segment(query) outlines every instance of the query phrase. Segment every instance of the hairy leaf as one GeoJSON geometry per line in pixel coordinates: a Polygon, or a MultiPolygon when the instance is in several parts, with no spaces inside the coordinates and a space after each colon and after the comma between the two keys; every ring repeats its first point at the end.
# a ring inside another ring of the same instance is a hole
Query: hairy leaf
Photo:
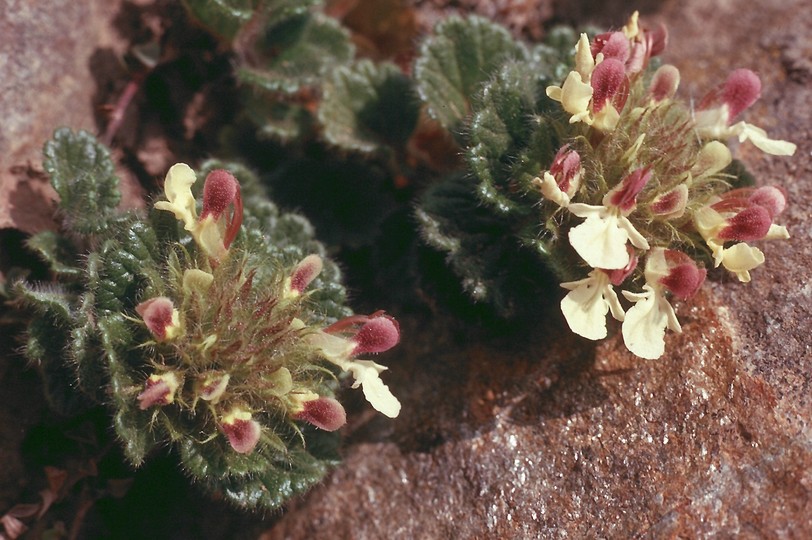
{"type": "Polygon", "coordinates": [[[415,65],[414,74],[420,96],[428,105],[430,113],[445,127],[459,135],[461,121],[470,113],[470,99],[479,91],[481,86],[503,62],[511,58],[523,58],[527,56],[527,50],[515,41],[504,28],[479,17],[460,18],[452,17],[439,24],[435,30],[435,35],[425,41],[420,48],[420,53],[415,65]]]}
{"type": "Polygon", "coordinates": [[[243,65],[238,71],[238,76],[243,82],[254,85],[269,91],[293,94],[305,86],[318,86],[326,71],[347,63],[352,58],[354,51],[347,32],[334,20],[318,14],[304,14],[267,26],[251,46],[253,50],[250,54],[258,59],[250,65],[243,65]]]}
{"type": "Polygon", "coordinates": [[[527,63],[512,62],[504,65],[495,77],[485,85],[475,104],[475,109],[470,126],[471,145],[465,153],[469,166],[480,182],[478,192],[482,200],[500,213],[516,212],[528,214],[539,198],[528,201],[522,200],[532,178],[538,175],[552,159],[554,133],[544,117],[536,113],[538,97],[544,86],[545,80],[538,77],[527,63]]]}
{"type": "Polygon", "coordinates": [[[62,128],[55,131],[53,139],[45,143],[43,165],[45,170],[50,176],[52,185],[60,197],[59,206],[63,214],[66,226],[81,234],[100,234],[109,227],[111,218],[120,200],[119,184],[108,149],[85,131],[74,132],[67,128],[62,128]]]}
{"type": "Polygon", "coordinates": [[[184,5],[193,17],[213,32],[226,39],[232,39],[242,27],[249,22],[254,15],[256,6],[260,3],[259,0],[183,0],[184,5]]]}
{"type": "Polygon", "coordinates": [[[26,242],[27,247],[38,253],[49,265],[52,271],[58,276],[68,279],[75,279],[80,278],[83,274],[81,269],[78,265],[77,256],[73,243],[62,236],[52,231],[44,231],[30,237],[26,242]]]}
{"type": "Polygon", "coordinates": [[[418,101],[409,79],[393,64],[375,64],[366,59],[351,66],[337,69],[324,87],[324,96],[319,109],[319,119],[324,126],[324,136],[330,143],[346,149],[372,153],[385,145],[399,147],[404,145],[414,129],[419,114],[418,101]]]}

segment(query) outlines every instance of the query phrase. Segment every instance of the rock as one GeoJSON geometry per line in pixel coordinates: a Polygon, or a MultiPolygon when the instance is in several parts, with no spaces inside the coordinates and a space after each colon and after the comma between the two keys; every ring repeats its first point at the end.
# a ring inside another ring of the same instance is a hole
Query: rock
{"type": "Polygon", "coordinates": [[[95,50],[100,47],[110,47],[117,42],[110,23],[121,2],[76,2],[61,0],[46,3],[30,2],[26,0],[9,0],[0,14],[0,107],[4,114],[3,127],[0,131],[0,228],[13,227],[28,233],[55,227],[52,202],[56,196],[40,169],[42,144],[50,138],[55,128],[62,126],[95,131],[92,97],[96,91],[96,84],[89,62],[95,50]]]}

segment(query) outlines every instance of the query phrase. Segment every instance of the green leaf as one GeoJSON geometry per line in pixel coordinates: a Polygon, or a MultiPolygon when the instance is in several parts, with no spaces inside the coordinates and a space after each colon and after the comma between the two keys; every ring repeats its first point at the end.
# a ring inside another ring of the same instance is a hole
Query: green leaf
{"type": "Polygon", "coordinates": [[[470,146],[466,153],[468,165],[479,181],[478,192],[482,201],[490,205],[499,213],[517,212],[526,214],[532,212],[538,197],[526,201],[524,196],[532,178],[538,175],[553,157],[553,130],[544,117],[536,114],[538,96],[544,86],[544,79],[539,79],[531,65],[523,62],[509,62],[502,67],[494,78],[485,85],[474,106],[475,110],[470,125],[470,146]]]}
{"type": "Polygon", "coordinates": [[[438,120],[442,125],[456,134],[460,133],[461,123],[470,111],[470,99],[479,91],[481,86],[504,61],[514,58],[524,58],[528,55],[525,48],[513,40],[507,30],[480,17],[469,17],[465,19],[451,17],[438,25],[434,35],[423,43],[413,71],[420,96],[428,105],[430,114],[438,120]]]}
{"type": "Polygon", "coordinates": [[[366,59],[350,66],[337,69],[325,85],[318,118],[324,126],[324,136],[328,142],[342,148],[364,152],[373,152],[385,145],[400,147],[405,144],[415,127],[419,113],[418,100],[410,81],[397,66],[387,63],[375,64],[366,59]]]}
{"type": "Polygon", "coordinates": [[[183,0],[184,5],[192,16],[213,32],[228,40],[232,39],[242,27],[250,21],[260,0],[183,0]]]}
{"type": "Polygon", "coordinates": [[[74,364],[78,387],[95,401],[100,402],[105,398],[106,374],[102,360],[104,355],[101,345],[101,339],[99,331],[95,324],[94,299],[92,293],[87,292],[81,296],[81,304],[76,314],[76,326],[71,330],[68,348],[70,358],[74,364]]]}
{"type": "Polygon", "coordinates": [[[77,377],[66,360],[65,346],[67,339],[67,333],[64,327],[54,325],[53,322],[44,317],[37,317],[32,320],[28,329],[28,338],[26,346],[26,356],[39,366],[42,374],[45,397],[50,407],[60,414],[67,415],[76,414],[86,409],[90,404],[86,397],[73,386],[77,377]]]}
{"type": "Polygon", "coordinates": [[[58,286],[34,286],[21,282],[13,284],[12,291],[13,296],[20,299],[33,308],[41,315],[47,316],[55,325],[70,326],[73,322],[73,306],[71,305],[72,297],[68,292],[58,286]]]}
{"type": "Polygon", "coordinates": [[[313,115],[302,105],[285,101],[279,94],[255,89],[250,92],[246,92],[243,101],[245,109],[244,113],[257,127],[257,135],[262,138],[278,141],[283,143],[302,139],[312,132],[314,123],[313,115]]]}
{"type": "Polygon", "coordinates": [[[67,128],[62,128],[55,131],[53,138],[45,144],[43,164],[45,171],[50,175],[52,185],[60,197],[59,206],[65,217],[66,226],[81,234],[98,234],[108,229],[110,220],[120,200],[118,181],[108,149],[97,141],[94,137],[85,131],[73,132],[67,128]]]}
{"type": "Polygon", "coordinates": [[[268,91],[294,94],[305,86],[318,86],[325,73],[350,61],[355,51],[348,34],[335,20],[318,14],[305,14],[284,20],[266,27],[256,42],[252,44],[253,50],[251,55],[259,58],[253,65],[243,65],[236,74],[244,83],[255,85],[268,91]]]}
{"type": "Polygon", "coordinates": [[[200,443],[188,438],[178,441],[178,447],[181,463],[186,471],[209,491],[220,494],[237,506],[247,508],[276,509],[292,497],[303,493],[322,479],[328,470],[338,463],[337,447],[339,439],[337,433],[317,432],[305,427],[306,448],[297,447],[295,443],[288,442],[290,449],[287,453],[280,453],[270,446],[261,444],[249,455],[239,455],[233,452],[223,437],[219,436],[205,443],[200,443]]]}
{"type": "Polygon", "coordinates": [[[43,231],[29,238],[26,242],[27,247],[38,253],[43,260],[49,264],[52,271],[59,276],[68,279],[79,279],[83,274],[82,269],[77,266],[77,255],[73,244],[64,237],[52,231],[43,231]]]}

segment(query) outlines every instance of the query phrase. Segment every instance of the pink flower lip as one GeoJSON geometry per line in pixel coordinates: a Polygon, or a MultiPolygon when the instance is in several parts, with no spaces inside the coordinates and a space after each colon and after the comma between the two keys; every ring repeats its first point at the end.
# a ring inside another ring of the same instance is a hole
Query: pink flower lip
{"type": "Polygon", "coordinates": [[[356,347],[353,351],[353,355],[369,353],[378,353],[386,351],[395,346],[399,342],[400,338],[399,326],[394,318],[383,315],[378,317],[373,318],[363,325],[353,339],[356,343],[356,347]]]}
{"type": "Polygon", "coordinates": [[[725,83],[722,98],[723,102],[729,106],[729,117],[731,120],[748,108],[760,97],[761,91],[761,83],[759,77],[752,71],[748,69],[735,69],[728,77],[725,83]]]}
{"type": "Polygon", "coordinates": [[[259,442],[261,431],[259,424],[255,420],[248,418],[236,418],[222,423],[221,428],[226,435],[232,448],[238,453],[245,454],[251,453],[259,442]]]}
{"type": "Polygon", "coordinates": [[[320,273],[323,267],[323,260],[317,255],[313,254],[306,257],[296,266],[291,275],[291,281],[290,286],[291,290],[302,293],[307,287],[320,273]]]}
{"type": "Polygon", "coordinates": [[[758,188],[752,193],[748,199],[748,203],[760,206],[766,209],[772,219],[783,212],[786,207],[787,203],[786,195],[782,189],[774,186],[764,186],[758,188]]]}
{"type": "Polygon", "coordinates": [[[626,81],[625,68],[622,62],[613,58],[608,58],[597,65],[592,73],[590,83],[593,89],[592,106],[595,113],[601,111],[608,101],[614,99],[624,86],[626,81]]]}
{"type": "Polygon", "coordinates": [[[157,297],[146,300],[135,307],[136,312],[141,316],[150,332],[160,340],[166,339],[167,328],[172,325],[172,321],[174,306],[170,298],[164,297],[157,297]]]}
{"type": "Polygon", "coordinates": [[[678,298],[684,300],[693,296],[701,286],[705,279],[707,271],[703,268],[699,268],[691,258],[686,254],[677,250],[664,250],[664,256],[669,267],[669,273],[658,281],[659,283],[667,288],[678,298]]]}
{"type": "Polygon", "coordinates": [[[629,40],[623,32],[618,31],[614,32],[609,32],[601,34],[595,37],[590,48],[594,58],[599,53],[604,54],[604,60],[611,58],[624,63],[629,59],[630,53],[630,47],[629,40]]]}
{"type": "Polygon", "coordinates": [[[568,144],[559,149],[550,167],[550,173],[555,179],[560,190],[568,194],[572,181],[579,172],[581,162],[580,155],[575,150],[571,150],[568,144]]]}
{"type": "Polygon", "coordinates": [[[317,427],[326,431],[334,431],[346,424],[346,413],[342,405],[336,399],[325,397],[321,397],[317,399],[302,403],[303,410],[293,416],[295,419],[305,421],[317,427]]]}
{"type": "Polygon", "coordinates": [[[624,212],[629,212],[635,207],[637,197],[651,178],[652,172],[649,167],[641,167],[632,172],[622,181],[617,190],[612,193],[609,200],[610,204],[618,208],[624,212]]]}
{"type": "Polygon", "coordinates": [[[356,315],[344,318],[324,329],[326,333],[333,334],[351,331],[358,325],[362,324],[361,328],[356,331],[350,339],[355,345],[351,356],[367,353],[373,354],[383,352],[393,347],[399,343],[400,337],[399,325],[395,319],[381,311],[368,315],[356,315]]]}
{"type": "Polygon", "coordinates": [[[165,378],[153,376],[146,380],[144,389],[137,397],[140,410],[145,410],[153,406],[161,406],[169,404],[173,401],[175,388],[173,388],[165,378]]]}
{"type": "Polygon", "coordinates": [[[629,253],[629,263],[623,269],[607,270],[602,271],[607,274],[612,285],[619,286],[626,280],[628,276],[632,274],[636,268],[638,263],[638,258],[632,247],[627,245],[627,250],[629,253]]]}
{"type": "Polygon", "coordinates": [[[203,209],[201,215],[201,219],[211,215],[216,219],[219,219],[236,198],[239,187],[237,180],[230,172],[221,169],[217,169],[209,173],[205,181],[203,193],[203,209]]]}
{"type": "Polygon", "coordinates": [[[699,103],[698,110],[705,110],[724,105],[728,107],[728,123],[749,107],[760,97],[761,89],[761,83],[759,78],[752,70],[740,68],[733,71],[723,84],[710,91],[699,103]]]}
{"type": "Polygon", "coordinates": [[[762,206],[754,205],[741,211],[728,220],[728,225],[717,234],[718,238],[727,241],[749,241],[762,239],[766,236],[772,224],[772,220],[769,211],[762,206]]]}
{"type": "Polygon", "coordinates": [[[223,241],[225,249],[229,247],[238,234],[243,218],[243,206],[239,182],[230,172],[220,169],[210,172],[205,181],[203,193],[203,208],[200,218],[201,220],[211,215],[214,219],[219,220],[227,211],[229,207],[233,205],[233,213],[227,217],[226,229],[223,241]]]}

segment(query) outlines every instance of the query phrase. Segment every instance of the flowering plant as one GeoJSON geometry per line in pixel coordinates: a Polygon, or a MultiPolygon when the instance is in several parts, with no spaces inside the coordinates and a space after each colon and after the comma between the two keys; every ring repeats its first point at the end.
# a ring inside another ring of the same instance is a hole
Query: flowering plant
{"type": "MultiPolygon", "coordinates": [[[[653,360],[664,353],[666,328],[679,333],[681,328],[669,298],[689,299],[704,281],[708,267],[723,267],[746,283],[752,270],[764,262],[764,254],[749,242],[790,237],[787,229],[775,222],[787,204],[783,189],[775,186],[746,186],[726,142],[734,137],[772,155],[793,155],[795,144],[770,138],[764,130],[737,118],[759,98],[762,86],[757,75],[748,69],[735,69],[720,86],[709,91],[694,110],[676,96],[681,76],[677,68],[652,61],[667,47],[666,28],[648,29],[640,25],[636,12],[622,29],[574,39],[574,62],[565,70],[549,60],[562,57],[543,47],[528,59],[508,59],[475,99],[469,125],[468,164],[478,185],[458,176],[429,190],[418,213],[430,243],[448,252],[452,266],[477,285],[470,289],[476,299],[490,299],[498,305],[520,271],[491,269],[493,260],[510,261],[502,240],[486,241],[488,232],[513,235],[564,281],[560,285],[568,291],[560,305],[571,331],[594,341],[608,336],[607,315],[621,321],[624,344],[635,355],[653,360]],[[478,209],[451,217],[451,202],[476,194],[478,209]]],[[[552,38],[560,45],[566,32],[552,38]]]]}
{"type": "Polygon", "coordinates": [[[186,471],[196,481],[240,506],[273,508],[318,481],[337,460],[335,431],[346,423],[346,412],[334,395],[340,379],[350,374],[374,408],[394,419],[401,406],[379,375],[387,368],[358,356],[384,352],[397,344],[401,336],[396,320],[383,312],[353,316],[345,306],[338,268],[323,256],[323,247],[312,239],[312,229],[301,216],[281,213],[262,195],[250,171],[233,164],[207,163],[201,196],[195,196],[198,175],[185,163],[171,166],[164,183],[165,200],[158,200],[149,216],[116,210],[117,198],[97,195],[115,192],[116,179],[106,149],[86,133],[59,129],[46,147],[46,167],[61,198],[65,234],[41,233],[29,242],[49,263],[62,284],[47,287],[18,283],[16,294],[40,313],[30,325],[27,355],[43,367],[49,398],[58,409],[70,414],[103,402],[112,409],[114,429],[130,462],[138,466],[157,445],[174,446],[186,471]],[[94,198],[99,208],[96,220],[80,220],[85,198],[94,198]]]}
{"type": "Polygon", "coordinates": [[[765,153],[790,156],[796,149],[790,142],[769,139],[764,131],[745,122],[731,123],[760,96],[760,80],[751,70],[735,69],[722,85],[708,93],[694,112],[675,97],[680,77],[677,68],[663,64],[648,77],[646,70],[650,60],[666,47],[665,29],[647,30],[639,26],[636,13],[622,30],[596,36],[591,43],[583,33],[576,47],[575,66],[561,87],[549,86],[545,92],[570,115],[563,144],[548,170],[535,182],[543,199],[542,212],[555,222],[557,231],[591,269],[585,279],[561,284],[570,291],[560,305],[572,331],[593,340],[606,337],[606,313],[622,322],[623,341],[632,353],[647,359],[663,355],[665,328],[680,332],[680,326],[668,297],[687,299],[697,291],[705,277],[704,261],[728,269],[742,281],[750,281],[749,271],[764,262],[763,252],[745,242],[789,237],[787,229],[773,222],[787,204],[783,192],[776,187],[730,189],[728,168],[733,158],[723,141],[736,135],[741,142],[749,140],[765,153]],[[633,306],[624,313],[613,287],[632,287],[642,281],[642,292],[622,291],[633,306]],[[645,258],[645,269],[638,269],[638,259],[645,258]]]}

